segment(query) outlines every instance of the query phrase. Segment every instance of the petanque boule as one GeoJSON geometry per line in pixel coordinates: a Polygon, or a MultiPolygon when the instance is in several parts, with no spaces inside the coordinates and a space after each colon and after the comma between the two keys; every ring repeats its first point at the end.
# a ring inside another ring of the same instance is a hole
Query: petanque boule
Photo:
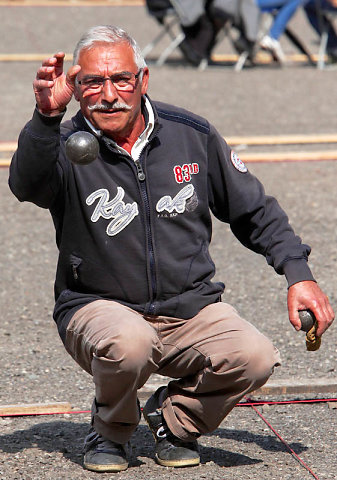
{"type": "Polygon", "coordinates": [[[98,141],[96,137],[90,133],[85,131],[78,131],[71,135],[66,141],[65,148],[67,157],[75,164],[84,165],[90,164],[92,162],[97,158],[99,151],[99,145],[98,141]]]}
{"type": "Polygon", "coordinates": [[[309,331],[314,325],[315,321],[315,317],[313,313],[309,310],[302,310],[300,311],[299,312],[299,316],[301,323],[301,330],[305,332],[309,332],[309,331]]]}
{"type": "Polygon", "coordinates": [[[310,310],[302,310],[304,311],[299,311],[299,315],[301,323],[301,330],[306,332],[306,345],[307,351],[316,351],[320,348],[321,344],[321,337],[318,337],[316,333],[318,326],[315,316],[310,310]]]}

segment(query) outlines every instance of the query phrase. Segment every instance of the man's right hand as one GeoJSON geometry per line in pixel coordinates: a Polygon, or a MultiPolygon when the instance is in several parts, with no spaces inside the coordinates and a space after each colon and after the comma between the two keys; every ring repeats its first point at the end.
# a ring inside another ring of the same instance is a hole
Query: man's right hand
{"type": "Polygon", "coordinates": [[[40,112],[46,115],[54,116],[63,112],[70,101],[74,92],[75,86],[75,78],[81,68],[79,65],[72,66],[65,75],[63,71],[63,66],[65,54],[62,51],[43,61],[42,65],[37,72],[33,85],[37,106],[40,112]]]}

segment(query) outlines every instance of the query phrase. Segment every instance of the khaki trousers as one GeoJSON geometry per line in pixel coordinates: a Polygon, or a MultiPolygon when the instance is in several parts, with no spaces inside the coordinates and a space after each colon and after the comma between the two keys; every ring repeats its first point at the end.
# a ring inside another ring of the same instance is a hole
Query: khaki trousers
{"type": "Polygon", "coordinates": [[[96,431],[108,439],[121,443],[128,441],[140,421],[140,411],[137,399],[137,391],[146,383],[152,372],[173,378],[168,384],[163,405],[163,415],[172,433],[183,440],[189,441],[201,434],[211,433],[244,395],[262,386],[272,373],[275,366],[280,364],[279,354],[268,339],[252,325],[240,317],[230,305],[220,302],[205,307],[194,317],[187,320],[162,316],[145,316],[113,301],[98,300],[84,306],[74,314],[68,326],[65,345],[68,352],[82,368],[92,375],[96,390],[92,413],[92,423],[96,431]]]}

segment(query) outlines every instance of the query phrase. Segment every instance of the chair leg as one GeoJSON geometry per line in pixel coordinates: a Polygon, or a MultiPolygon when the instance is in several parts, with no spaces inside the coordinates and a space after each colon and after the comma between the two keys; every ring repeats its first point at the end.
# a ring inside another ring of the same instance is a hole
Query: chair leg
{"type": "Polygon", "coordinates": [[[170,55],[180,44],[184,39],[185,37],[186,36],[182,33],[181,32],[161,54],[158,59],[156,63],[157,66],[162,66],[170,55]]]}
{"type": "Polygon", "coordinates": [[[172,29],[178,22],[177,18],[174,18],[170,21],[166,21],[160,22],[163,28],[162,29],[158,34],[150,43],[146,45],[142,51],[142,54],[143,56],[145,60],[147,56],[166,35],[168,35],[172,38],[175,38],[172,32],[172,29]]]}
{"type": "Polygon", "coordinates": [[[246,51],[245,51],[241,53],[234,67],[234,69],[237,73],[238,72],[242,70],[249,55],[250,54],[246,51]]]}
{"type": "Polygon", "coordinates": [[[322,32],[321,38],[321,42],[320,43],[318,57],[317,68],[321,70],[323,70],[325,66],[325,58],[327,46],[328,38],[328,33],[326,29],[322,32]]]}
{"type": "Polygon", "coordinates": [[[208,61],[205,57],[204,59],[202,59],[198,67],[197,66],[198,71],[205,71],[207,69],[208,65],[208,61]]]}
{"type": "Polygon", "coordinates": [[[146,45],[142,51],[142,54],[145,59],[147,56],[154,48],[166,34],[166,30],[162,30],[150,43],[146,45]]]}
{"type": "Polygon", "coordinates": [[[292,31],[287,27],[286,26],[285,32],[284,32],[289,39],[308,59],[310,64],[313,66],[315,65],[315,62],[313,61],[311,53],[310,53],[295,33],[292,31]]]}

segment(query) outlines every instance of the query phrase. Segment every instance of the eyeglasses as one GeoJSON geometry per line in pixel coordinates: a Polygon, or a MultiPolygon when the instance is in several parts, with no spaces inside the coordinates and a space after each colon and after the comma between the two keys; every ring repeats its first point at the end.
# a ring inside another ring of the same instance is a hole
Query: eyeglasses
{"type": "Polygon", "coordinates": [[[126,71],[114,74],[108,77],[97,76],[95,75],[85,77],[81,80],[76,81],[78,84],[83,86],[86,90],[97,91],[102,90],[106,81],[110,80],[113,84],[116,89],[122,91],[132,91],[135,87],[136,82],[141,73],[143,69],[140,69],[136,74],[126,71]]]}

